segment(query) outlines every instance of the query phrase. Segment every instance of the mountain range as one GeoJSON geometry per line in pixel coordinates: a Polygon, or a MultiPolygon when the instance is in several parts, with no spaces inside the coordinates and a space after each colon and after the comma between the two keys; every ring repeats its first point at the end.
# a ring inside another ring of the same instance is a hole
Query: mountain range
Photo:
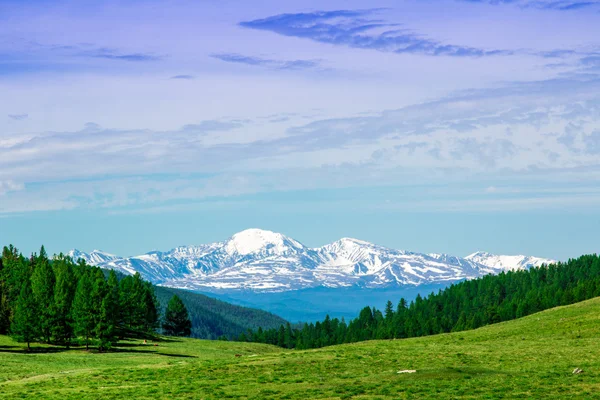
{"type": "Polygon", "coordinates": [[[310,248],[295,240],[279,233],[257,229],[248,229],[234,235],[224,242],[202,245],[177,247],[167,252],[154,251],[134,257],[121,257],[96,250],[89,253],[73,250],[68,253],[74,259],[82,258],[89,264],[130,274],[138,272],[146,279],[157,285],[208,292],[224,292],[247,291],[263,293],[268,292],[281,292],[314,288],[358,288],[371,289],[440,284],[446,284],[465,279],[471,279],[504,271],[527,268],[555,262],[554,260],[528,256],[506,256],[477,252],[463,258],[444,254],[425,254],[387,248],[357,239],[345,238],[318,248],[310,248]]]}

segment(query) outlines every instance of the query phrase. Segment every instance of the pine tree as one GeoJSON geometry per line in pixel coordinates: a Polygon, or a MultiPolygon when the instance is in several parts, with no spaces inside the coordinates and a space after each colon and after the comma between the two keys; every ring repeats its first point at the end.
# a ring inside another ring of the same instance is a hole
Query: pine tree
{"type": "Polygon", "coordinates": [[[75,325],[75,333],[85,338],[86,350],[89,350],[89,340],[92,336],[95,325],[94,317],[95,311],[93,303],[92,294],[93,289],[90,274],[89,272],[82,275],[78,283],[73,302],[73,314],[75,325]]]}
{"type": "Polygon", "coordinates": [[[394,314],[393,305],[391,301],[389,299],[386,304],[385,311],[385,319],[388,324],[391,324],[394,314]]]}
{"type": "Polygon", "coordinates": [[[283,325],[281,325],[278,331],[277,340],[277,346],[281,347],[285,347],[285,329],[283,325]]]}
{"type": "Polygon", "coordinates": [[[158,303],[152,285],[142,279],[140,274],[136,273],[135,275],[126,277],[121,280],[119,288],[120,296],[119,304],[121,311],[121,318],[123,327],[131,334],[139,335],[145,333],[152,333],[159,325],[159,311],[158,303]]]}
{"type": "Polygon", "coordinates": [[[132,276],[125,276],[119,283],[119,324],[122,328],[121,336],[124,337],[128,330],[132,329],[134,320],[134,314],[135,308],[133,303],[135,299],[133,291],[133,283],[134,281],[132,276]]]}
{"type": "Polygon", "coordinates": [[[54,307],[52,335],[58,343],[64,344],[68,348],[74,333],[73,324],[72,306],[77,284],[73,269],[72,263],[61,254],[54,262],[55,280],[56,278],[54,293],[54,307]]]}
{"type": "Polygon", "coordinates": [[[289,322],[287,322],[285,330],[284,344],[286,348],[294,348],[295,339],[293,331],[289,322]]]}
{"type": "Polygon", "coordinates": [[[22,284],[21,290],[16,302],[13,320],[11,326],[11,336],[17,340],[22,342],[26,342],[28,350],[30,350],[30,343],[38,338],[39,332],[38,306],[37,306],[31,287],[30,279],[26,279],[22,284]]]}
{"type": "Polygon", "coordinates": [[[181,299],[176,294],[170,299],[165,312],[165,316],[163,324],[163,329],[166,335],[175,336],[190,336],[191,332],[191,322],[186,308],[181,299]]]}
{"type": "Polygon", "coordinates": [[[16,248],[12,246],[4,247],[2,256],[3,262],[3,277],[6,290],[5,295],[7,299],[7,306],[10,310],[9,315],[9,319],[11,318],[19,295],[21,290],[22,284],[26,279],[29,279],[29,274],[27,260],[20,254],[16,248]]]}
{"type": "Polygon", "coordinates": [[[96,335],[100,341],[99,349],[102,351],[108,349],[116,342],[117,338],[118,309],[119,303],[119,290],[117,278],[115,272],[110,270],[108,282],[106,286],[106,292],[101,304],[99,321],[96,326],[96,335]]]}
{"type": "Polygon", "coordinates": [[[149,282],[143,282],[143,293],[141,305],[143,312],[144,319],[143,320],[143,331],[147,333],[153,333],[160,327],[160,311],[159,313],[160,306],[155,294],[153,285],[149,282]]]}
{"type": "Polygon", "coordinates": [[[31,279],[31,288],[36,302],[39,308],[39,314],[38,312],[40,330],[43,338],[47,343],[50,343],[53,324],[54,304],[54,295],[55,277],[54,272],[47,257],[43,245],[40,251],[40,256],[36,259],[35,266],[31,279]]]}

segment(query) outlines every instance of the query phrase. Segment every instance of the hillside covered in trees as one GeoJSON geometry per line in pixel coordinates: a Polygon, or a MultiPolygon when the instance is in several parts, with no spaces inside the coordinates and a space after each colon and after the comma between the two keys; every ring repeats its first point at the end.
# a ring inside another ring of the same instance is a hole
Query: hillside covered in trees
{"type": "Polygon", "coordinates": [[[0,259],[0,334],[10,334],[16,339],[27,343],[42,342],[68,346],[75,343],[96,344],[100,350],[108,349],[121,338],[150,338],[160,331],[162,314],[170,300],[175,296],[181,299],[191,319],[191,336],[208,339],[226,338],[231,339],[250,329],[260,327],[273,328],[285,323],[283,319],[267,312],[236,306],[202,295],[170,288],[156,287],[145,281],[138,274],[127,276],[87,265],[84,260],[74,260],[62,254],[49,258],[43,246],[38,254],[25,257],[13,246],[4,247],[0,259]]]}
{"type": "Polygon", "coordinates": [[[409,304],[403,297],[396,306],[389,300],[384,312],[370,307],[365,307],[356,318],[347,323],[343,320],[326,317],[323,321],[307,324],[295,330],[290,324],[281,325],[278,329],[263,330],[259,329],[241,335],[240,340],[267,343],[289,348],[306,349],[376,339],[407,338],[474,329],[485,325],[511,320],[561,305],[567,305],[600,296],[600,258],[596,255],[585,255],[580,258],[527,270],[511,271],[497,275],[490,275],[477,279],[458,283],[425,298],[418,296],[409,304]]]}
{"type": "Polygon", "coordinates": [[[192,324],[191,338],[216,339],[224,337],[228,339],[235,339],[248,330],[256,330],[260,327],[268,329],[277,328],[286,322],[283,318],[265,311],[231,304],[205,295],[180,289],[156,286],[154,291],[162,307],[166,306],[170,298],[176,295],[182,300],[188,311],[192,324]]]}

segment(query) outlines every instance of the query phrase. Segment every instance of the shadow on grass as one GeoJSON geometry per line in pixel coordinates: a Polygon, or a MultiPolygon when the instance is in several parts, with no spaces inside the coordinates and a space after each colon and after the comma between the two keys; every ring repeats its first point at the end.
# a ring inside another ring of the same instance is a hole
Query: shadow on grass
{"type": "Polygon", "coordinates": [[[54,353],[58,353],[66,351],[70,351],[69,349],[58,347],[37,347],[33,346],[29,349],[19,346],[0,346],[0,353],[10,353],[33,354],[54,353]]]}
{"type": "Polygon", "coordinates": [[[181,354],[159,353],[158,349],[150,348],[146,350],[138,349],[124,349],[119,347],[132,347],[135,345],[124,346],[120,345],[117,347],[106,351],[100,352],[95,348],[90,347],[90,350],[86,350],[82,347],[74,347],[68,349],[64,347],[40,347],[32,346],[29,351],[26,347],[18,346],[12,346],[0,345],[0,353],[29,354],[43,354],[69,352],[86,352],[96,354],[124,353],[135,354],[154,354],[158,356],[162,356],[184,358],[198,358],[196,356],[181,354]]]}
{"type": "Polygon", "coordinates": [[[120,348],[129,348],[142,347],[146,347],[150,348],[153,347],[153,344],[149,343],[150,344],[136,343],[122,343],[120,342],[116,344],[115,347],[120,348]]]}
{"type": "Polygon", "coordinates": [[[162,353],[157,353],[158,355],[170,357],[181,358],[199,358],[196,356],[182,354],[178,354],[162,353]]]}
{"type": "Polygon", "coordinates": [[[168,343],[180,343],[184,341],[180,339],[175,337],[162,337],[158,340],[161,342],[168,343]]]}
{"type": "Polygon", "coordinates": [[[183,354],[171,353],[162,353],[158,352],[158,349],[138,350],[132,350],[126,349],[114,348],[107,352],[110,353],[127,353],[134,354],[138,353],[145,354],[154,354],[160,356],[174,357],[187,358],[199,358],[196,356],[183,354]]]}

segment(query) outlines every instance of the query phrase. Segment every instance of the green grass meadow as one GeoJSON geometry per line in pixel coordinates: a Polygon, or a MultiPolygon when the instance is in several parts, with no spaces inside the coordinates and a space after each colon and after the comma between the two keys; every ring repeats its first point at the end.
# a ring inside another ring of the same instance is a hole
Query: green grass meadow
{"type": "Polygon", "coordinates": [[[577,399],[600,398],[600,297],[586,302],[546,311],[517,320],[498,324],[471,331],[403,340],[373,341],[305,351],[287,350],[260,344],[184,339],[160,342],[159,346],[143,345],[141,341],[123,343],[111,353],[99,353],[78,348],[70,350],[49,346],[34,345],[32,354],[24,352],[25,346],[0,335],[0,398],[123,399],[140,398],[226,399],[231,398],[258,399],[473,399],[526,398],[577,399]],[[414,374],[397,374],[398,370],[416,369],[414,374]],[[580,375],[571,374],[577,366],[585,371],[580,375]]]}

